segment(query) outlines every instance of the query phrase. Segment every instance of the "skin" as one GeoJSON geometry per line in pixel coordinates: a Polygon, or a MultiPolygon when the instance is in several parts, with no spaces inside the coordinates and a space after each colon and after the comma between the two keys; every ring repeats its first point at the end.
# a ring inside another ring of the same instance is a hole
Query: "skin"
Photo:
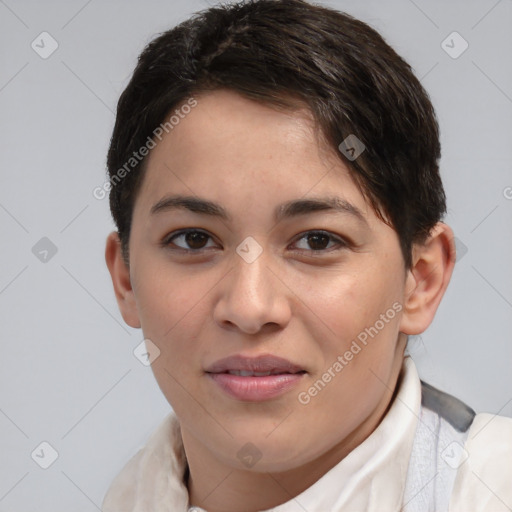
{"type": "Polygon", "coordinates": [[[188,483],[191,504],[207,508],[209,512],[258,511],[286,502],[313,484],[372,433],[388,409],[399,380],[407,335],[422,333],[431,322],[450,279],[456,257],[452,231],[445,223],[438,223],[426,243],[413,249],[413,268],[405,270],[397,232],[378,219],[357,188],[340,158],[318,135],[307,111],[283,112],[244,98],[233,92],[220,90],[197,97],[198,105],[150,152],[146,173],[135,204],[129,245],[130,267],[123,262],[117,232],[107,238],[106,258],[120,310],[126,323],[141,330],[162,352],[151,366],[160,387],[179,419],[190,472],[188,483]],[[228,396],[205,374],[204,369],[217,360],[237,353],[249,356],[271,354],[286,358],[307,371],[299,385],[281,396],[262,402],[244,402],[228,396]],[[366,328],[373,325],[396,302],[403,308],[306,406],[298,401],[298,393],[308,390],[366,328]],[[275,207],[291,200],[337,195],[361,210],[365,223],[346,213],[319,211],[275,222],[272,215],[275,207]],[[168,194],[194,195],[221,204],[233,218],[228,221],[179,208],[151,215],[150,208],[168,194]],[[250,235],[263,249],[257,260],[247,263],[235,250],[250,235]],[[261,452],[261,459],[249,469],[236,455],[250,441],[261,452]],[[169,242],[169,235],[184,227],[198,229],[210,236],[195,242],[183,236],[169,242]],[[332,237],[315,242],[304,235],[313,230],[327,231],[332,237]],[[187,254],[183,248],[195,249],[197,254],[187,254]]]}

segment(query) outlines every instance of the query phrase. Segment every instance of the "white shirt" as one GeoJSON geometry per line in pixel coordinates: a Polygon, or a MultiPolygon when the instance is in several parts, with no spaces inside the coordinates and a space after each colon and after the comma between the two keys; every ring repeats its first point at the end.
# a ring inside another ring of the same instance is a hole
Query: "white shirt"
{"type": "MultiPolygon", "coordinates": [[[[489,414],[474,415],[473,411],[460,401],[420,381],[413,360],[405,357],[398,391],[388,412],[370,436],[311,486],[290,501],[263,512],[512,512],[512,419],[489,414]]],[[[102,512],[203,512],[200,507],[190,507],[188,492],[183,480],[187,465],[177,417],[172,412],[164,420],[145,445],[127,464],[113,482],[103,502],[102,512]]]]}

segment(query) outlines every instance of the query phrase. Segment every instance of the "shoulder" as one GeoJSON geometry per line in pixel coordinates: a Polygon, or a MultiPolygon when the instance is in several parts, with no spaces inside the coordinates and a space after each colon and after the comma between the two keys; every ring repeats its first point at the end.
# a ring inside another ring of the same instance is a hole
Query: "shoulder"
{"type": "Polygon", "coordinates": [[[476,415],[470,427],[464,449],[464,457],[458,470],[454,486],[452,500],[450,504],[450,512],[464,512],[471,509],[477,512],[499,512],[512,510],[512,418],[482,413],[476,415]]]}
{"type": "Polygon", "coordinates": [[[111,483],[103,501],[101,512],[119,512],[119,510],[127,511],[132,510],[132,506],[135,501],[137,474],[138,473],[144,449],[141,449],[132,457],[111,483]]]}
{"type": "Polygon", "coordinates": [[[455,397],[432,386],[421,380],[421,407],[419,412],[414,444],[411,452],[404,501],[406,505],[403,512],[430,510],[438,512],[447,512],[458,466],[462,457],[463,447],[466,441],[470,427],[475,417],[475,412],[463,402],[455,397]]]}
{"type": "Polygon", "coordinates": [[[512,512],[512,418],[488,414],[477,414],[462,401],[422,381],[422,402],[415,441],[411,455],[406,496],[410,498],[411,504],[404,510],[430,510],[456,512],[512,512]]]}
{"type": "Polygon", "coordinates": [[[186,468],[186,459],[182,444],[179,423],[175,415],[171,413],[160,424],[150,437],[146,443],[128,462],[112,482],[104,498],[102,506],[102,512],[135,512],[147,510],[159,510],[163,502],[183,508],[188,501],[188,493],[183,483],[183,474],[186,468]]]}

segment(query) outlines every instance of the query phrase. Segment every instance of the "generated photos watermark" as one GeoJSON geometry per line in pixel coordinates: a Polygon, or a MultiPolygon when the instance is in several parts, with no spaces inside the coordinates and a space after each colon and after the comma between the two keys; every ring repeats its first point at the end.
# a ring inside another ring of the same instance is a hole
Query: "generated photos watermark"
{"type": "Polygon", "coordinates": [[[357,335],[356,339],[353,340],[348,350],[345,351],[343,355],[338,355],[336,359],[315,383],[306,390],[298,393],[298,400],[302,405],[306,405],[326,387],[354,358],[358,354],[368,345],[369,338],[373,339],[397,314],[402,311],[403,307],[401,303],[395,302],[385,313],[381,314],[378,320],[371,326],[366,328],[357,335]]]}
{"type": "Polygon", "coordinates": [[[162,140],[164,133],[170,133],[198,104],[197,100],[192,97],[178,109],[175,109],[173,113],[166,122],[162,123],[152,132],[152,136],[148,136],[145,144],[136,151],[133,152],[131,157],[125,162],[123,166],[118,169],[116,173],[106,180],[102,186],[95,187],[92,192],[95,199],[102,200],[107,196],[111,189],[124,179],[132,170],[136,168],[149,153],[157,144],[155,139],[162,140]]]}

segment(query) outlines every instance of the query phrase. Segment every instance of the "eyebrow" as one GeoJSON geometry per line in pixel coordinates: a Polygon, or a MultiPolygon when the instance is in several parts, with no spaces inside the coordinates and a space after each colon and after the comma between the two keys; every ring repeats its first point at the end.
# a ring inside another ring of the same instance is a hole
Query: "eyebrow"
{"type": "MultiPolygon", "coordinates": [[[[349,202],[339,197],[320,197],[322,198],[302,199],[289,201],[278,206],[274,212],[274,219],[277,223],[282,220],[322,211],[339,213],[352,216],[366,225],[368,225],[367,221],[361,210],[349,202]]],[[[164,197],[160,200],[151,208],[150,213],[152,215],[177,209],[181,209],[190,211],[194,213],[206,215],[219,218],[229,222],[233,219],[224,207],[214,202],[193,196],[172,195],[164,197]]]]}

